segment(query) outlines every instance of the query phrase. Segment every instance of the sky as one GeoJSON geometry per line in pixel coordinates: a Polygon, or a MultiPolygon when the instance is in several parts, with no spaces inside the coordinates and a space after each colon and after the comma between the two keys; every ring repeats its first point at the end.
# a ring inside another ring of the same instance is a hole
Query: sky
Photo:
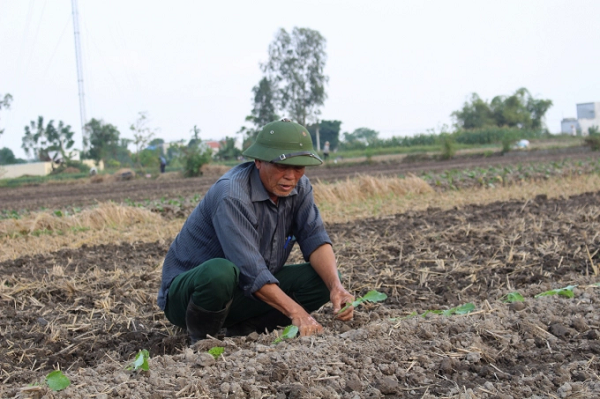
{"type": "MultiPolygon", "coordinates": [[[[326,39],[327,100],[321,110],[321,119],[342,121],[342,133],[366,126],[379,132],[381,138],[438,131],[453,124],[451,113],[461,108],[474,92],[487,101],[498,95],[512,95],[519,87],[526,87],[534,97],[553,100],[553,105],[545,116],[548,130],[559,133],[561,118],[576,117],[576,103],[600,101],[600,31],[597,18],[600,13],[600,1],[594,0],[412,1],[390,0],[214,1],[86,0],[78,2],[86,117],[100,119],[117,127],[124,138],[133,138],[130,128],[142,111],[148,116],[148,126],[167,142],[190,138],[194,125],[201,129],[201,139],[234,138],[252,109],[252,89],[263,76],[259,65],[267,61],[268,48],[280,27],[290,32],[295,26],[319,31],[326,39]]],[[[17,157],[26,158],[21,146],[25,126],[40,116],[73,126],[77,148],[81,148],[81,124],[71,0],[0,0],[0,96],[9,93],[14,97],[10,109],[0,110],[0,148],[9,147],[17,157]]]]}

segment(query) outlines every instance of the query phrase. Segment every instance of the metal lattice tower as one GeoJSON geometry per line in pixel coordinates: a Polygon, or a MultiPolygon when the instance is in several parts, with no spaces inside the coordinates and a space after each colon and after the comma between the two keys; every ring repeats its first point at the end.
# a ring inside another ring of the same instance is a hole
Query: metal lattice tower
{"type": "Polygon", "coordinates": [[[76,60],[78,84],[80,115],[81,124],[82,144],[82,148],[84,152],[87,150],[88,140],[87,135],[85,131],[86,115],[84,93],[83,74],[83,70],[81,52],[78,6],[77,0],[71,0],[72,8],[73,22],[75,45],[76,60]]]}

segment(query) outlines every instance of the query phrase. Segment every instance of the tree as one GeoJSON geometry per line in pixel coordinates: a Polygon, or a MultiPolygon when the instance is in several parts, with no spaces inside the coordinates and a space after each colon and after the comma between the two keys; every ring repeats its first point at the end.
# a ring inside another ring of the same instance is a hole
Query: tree
{"type": "Polygon", "coordinates": [[[362,127],[357,129],[356,129],[351,133],[344,133],[344,140],[349,143],[359,142],[365,145],[372,145],[376,143],[378,139],[379,132],[368,128],[362,127]]]}
{"type": "Polygon", "coordinates": [[[476,93],[472,93],[470,104],[466,101],[461,111],[456,111],[451,114],[456,120],[457,127],[465,129],[470,129],[481,128],[485,126],[496,125],[493,114],[488,103],[481,99],[476,93]]]}
{"type": "MultiPolygon", "coordinates": [[[[320,144],[322,145],[328,140],[330,144],[330,148],[337,148],[339,144],[339,138],[341,127],[341,121],[333,120],[323,120],[319,122],[319,128],[320,144]]],[[[317,124],[313,124],[306,126],[313,140],[313,144],[317,145],[316,144],[316,132],[317,124]]]]}
{"type": "Polygon", "coordinates": [[[133,133],[134,138],[132,142],[135,146],[136,150],[134,156],[134,160],[137,164],[137,166],[143,169],[142,160],[142,152],[148,145],[148,144],[152,139],[155,134],[153,130],[148,127],[148,118],[146,112],[138,112],[138,119],[134,123],[130,125],[130,129],[133,133]]]}
{"type": "Polygon", "coordinates": [[[116,159],[119,149],[120,133],[116,127],[110,124],[106,124],[101,120],[92,118],[85,126],[89,140],[89,150],[87,156],[97,162],[102,160],[106,163],[108,159],[116,159]]]}
{"type": "Polygon", "coordinates": [[[210,163],[212,151],[208,146],[203,145],[199,136],[200,130],[195,125],[192,131],[192,137],[187,146],[181,146],[180,149],[181,153],[179,161],[183,166],[183,173],[185,177],[194,177],[202,175],[201,167],[205,164],[210,163]]]}
{"type": "Polygon", "coordinates": [[[6,147],[0,149],[0,165],[7,165],[25,163],[27,162],[24,159],[16,158],[12,150],[6,147]]]}
{"type": "Polygon", "coordinates": [[[263,77],[257,86],[252,89],[254,94],[254,104],[251,115],[246,119],[253,122],[257,129],[255,129],[251,135],[254,139],[261,127],[272,121],[279,119],[275,108],[276,94],[274,84],[267,77],[263,77]]]}
{"type": "Polygon", "coordinates": [[[234,160],[241,156],[242,151],[235,146],[235,138],[227,136],[223,141],[222,145],[216,155],[219,159],[228,160],[234,160]]]}
{"type": "Polygon", "coordinates": [[[456,127],[464,129],[470,129],[481,128],[489,126],[504,126],[538,130],[543,128],[543,118],[548,110],[552,105],[552,101],[545,99],[534,99],[526,88],[519,88],[512,96],[495,96],[489,104],[483,100],[475,93],[472,94],[471,102],[465,102],[461,110],[453,112],[452,115],[456,120],[456,127]]]}
{"type": "Polygon", "coordinates": [[[325,46],[326,40],[318,31],[305,28],[294,27],[290,35],[283,27],[277,33],[275,39],[269,46],[269,60],[261,66],[274,93],[273,99],[280,109],[287,111],[289,117],[305,127],[308,122],[315,122],[320,112],[319,108],[323,105],[326,98],[325,87],[328,78],[324,73],[326,58],[325,46]]]}
{"type": "MultiPolygon", "coordinates": [[[[13,99],[12,95],[7,93],[4,96],[2,100],[2,95],[0,95],[0,111],[3,108],[9,109],[10,107],[10,105],[13,99]]],[[[4,133],[4,129],[0,129],[0,136],[4,133]]]]}
{"type": "Polygon", "coordinates": [[[52,119],[45,127],[43,116],[39,116],[37,122],[31,121],[29,126],[25,126],[25,134],[22,140],[22,148],[28,156],[31,152],[40,161],[52,162],[61,159],[64,161],[69,161],[71,157],[68,151],[73,147],[74,143],[73,137],[74,133],[69,125],[65,125],[61,120],[56,128],[52,119]]]}
{"type": "Polygon", "coordinates": [[[200,135],[201,129],[199,129],[195,124],[194,126],[190,132],[192,133],[192,137],[189,141],[188,143],[188,147],[192,146],[193,145],[199,145],[201,142],[200,135]]]}

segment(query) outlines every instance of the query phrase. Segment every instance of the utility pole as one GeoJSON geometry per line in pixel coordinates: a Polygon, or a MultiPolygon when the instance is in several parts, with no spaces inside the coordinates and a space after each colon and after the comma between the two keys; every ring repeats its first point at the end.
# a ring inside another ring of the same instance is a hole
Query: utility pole
{"type": "Polygon", "coordinates": [[[80,119],[81,124],[82,146],[83,152],[87,151],[87,147],[89,142],[86,132],[85,133],[86,115],[84,94],[83,73],[80,39],[78,5],[77,0],[71,0],[72,6],[73,23],[75,44],[76,62],[77,69],[78,89],[79,97],[80,119]]]}
{"type": "Polygon", "coordinates": [[[317,152],[320,152],[321,148],[320,143],[320,124],[318,118],[316,121],[316,136],[317,152]]]}

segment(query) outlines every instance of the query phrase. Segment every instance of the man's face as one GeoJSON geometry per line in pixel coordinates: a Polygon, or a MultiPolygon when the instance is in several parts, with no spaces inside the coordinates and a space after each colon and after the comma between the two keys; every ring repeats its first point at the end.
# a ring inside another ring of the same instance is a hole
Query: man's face
{"type": "Polygon", "coordinates": [[[295,166],[272,163],[264,161],[255,160],[255,164],[259,172],[260,178],[271,199],[276,203],[278,197],[285,197],[289,195],[305,172],[305,166],[295,166]]]}

